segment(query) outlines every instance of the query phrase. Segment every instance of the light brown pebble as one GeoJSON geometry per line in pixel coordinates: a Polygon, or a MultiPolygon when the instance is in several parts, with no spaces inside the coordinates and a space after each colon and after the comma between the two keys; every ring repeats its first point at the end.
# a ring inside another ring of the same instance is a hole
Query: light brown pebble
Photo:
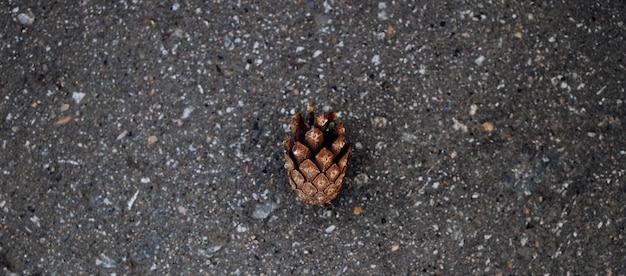
{"type": "Polygon", "coordinates": [[[71,116],[67,116],[63,118],[59,120],[58,120],[55,122],[54,123],[55,126],[64,125],[73,121],[75,119],[71,116]]]}
{"type": "Polygon", "coordinates": [[[153,135],[149,136],[148,140],[148,144],[152,145],[153,144],[157,142],[158,140],[157,136],[153,135]]]}
{"type": "Polygon", "coordinates": [[[360,215],[362,210],[362,207],[360,206],[355,206],[354,209],[353,213],[355,214],[353,215],[360,215]]]}
{"type": "Polygon", "coordinates": [[[388,36],[392,36],[394,32],[394,27],[390,25],[389,25],[387,29],[387,34],[388,36]]]}
{"type": "Polygon", "coordinates": [[[494,125],[490,122],[483,122],[485,123],[481,124],[481,127],[484,131],[491,132],[494,130],[494,125]]]}
{"type": "Polygon", "coordinates": [[[180,214],[185,215],[187,214],[187,210],[184,206],[180,205],[182,206],[178,206],[177,209],[177,210],[180,214]]]}

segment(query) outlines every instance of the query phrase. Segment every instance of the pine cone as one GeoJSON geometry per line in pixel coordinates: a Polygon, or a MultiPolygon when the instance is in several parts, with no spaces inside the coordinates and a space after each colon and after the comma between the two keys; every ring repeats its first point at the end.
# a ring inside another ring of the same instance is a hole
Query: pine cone
{"type": "Polygon", "coordinates": [[[307,205],[315,204],[320,206],[330,201],[336,197],[340,189],[346,170],[348,156],[351,151],[351,145],[343,139],[345,129],[342,123],[335,125],[334,121],[338,118],[336,112],[332,111],[326,115],[322,114],[314,116],[313,107],[308,106],[307,110],[309,114],[308,125],[303,119],[300,113],[293,116],[289,128],[294,136],[295,144],[287,133],[283,143],[287,150],[285,154],[285,167],[288,171],[289,183],[299,199],[307,205]]]}

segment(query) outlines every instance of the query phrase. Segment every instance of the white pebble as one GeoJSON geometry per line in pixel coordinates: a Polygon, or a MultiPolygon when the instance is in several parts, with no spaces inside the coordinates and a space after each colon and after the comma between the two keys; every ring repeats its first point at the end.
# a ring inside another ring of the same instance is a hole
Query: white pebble
{"type": "Polygon", "coordinates": [[[480,66],[485,60],[485,57],[483,56],[479,56],[474,62],[475,64],[480,66]]]}
{"type": "Polygon", "coordinates": [[[268,203],[266,204],[258,204],[255,206],[255,210],[253,212],[252,217],[256,219],[266,219],[271,213],[273,211],[278,207],[278,205],[274,203],[268,203]]]}
{"type": "Polygon", "coordinates": [[[182,119],[186,119],[190,116],[191,112],[193,112],[195,108],[191,106],[187,106],[189,107],[185,107],[183,111],[182,119]]]}
{"type": "Polygon", "coordinates": [[[128,131],[126,130],[122,131],[117,137],[116,140],[120,140],[127,136],[128,135],[128,131]]]}
{"type": "Polygon", "coordinates": [[[35,17],[33,13],[31,12],[27,13],[22,13],[18,14],[17,18],[20,23],[24,25],[31,25],[34,23],[35,17]]]}
{"type": "Polygon", "coordinates": [[[127,210],[129,210],[130,211],[134,203],[137,198],[139,192],[138,189],[135,193],[130,199],[127,203],[127,210]]]}
{"type": "Polygon", "coordinates": [[[238,233],[242,233],[247,231],[248,230],[247,227],[241,225],[237,225],[236,230],[238,233]]]}
{"type": "Polygon", "coordinates": [[[329,234],[333,232],[336,228],[336,226],[334,225],[329,226],[328,228],[326,228],[325,232],[329,234]]]}
{"type": "Polygon", "coordinates": [[[378,66],[380,63],[380,55],[374,55],[371,60],[372,63],[376,66],[378,66]]]}
{"type": "Polygon", "coordinates": [[[80,103],[85,96],[85,93],[79,92],[74,92],[72,96],[76,103],[79,104],[80,104],[80,103]]]}
{"type": "Polygon", "coordinates": [[[476,115],[478,109],[478,105],[474,104],[473,103],[470,107],[470,112],[468,113],[472,116],[476,115]]]}

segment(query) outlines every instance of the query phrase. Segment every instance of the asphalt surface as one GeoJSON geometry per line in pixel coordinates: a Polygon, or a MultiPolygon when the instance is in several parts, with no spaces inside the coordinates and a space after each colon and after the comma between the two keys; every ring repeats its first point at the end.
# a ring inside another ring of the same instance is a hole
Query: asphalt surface
{"type": "Polygon", "coordinates": [[[0,271],[6,275],[462,275],[626,275],[626,132],[625,3],[621,1],[333,1],[185,1],[177,2],[80,0],[66,4],[56,1],[3,1],[0,5],[0,271]],[[284,167],[282,142],[289,118],[309,105],[320,111],[337,110],[353,148],[342,190],[332,204],[322,207],[303,205],[289,188],[284,167]]]}

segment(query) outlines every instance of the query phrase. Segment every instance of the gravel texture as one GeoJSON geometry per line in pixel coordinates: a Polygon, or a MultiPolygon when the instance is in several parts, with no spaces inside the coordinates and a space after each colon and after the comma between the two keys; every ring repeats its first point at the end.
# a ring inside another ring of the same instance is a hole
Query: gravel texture
{"type": "Polygon", "coordinates": [[[626,67],[626,4],[622,1],[597,0],[513,1],[350,1],[346,0],[242,1],[93,1],[5,1],[0,5],[0,271],[7,275],[340,275],[509,274],[532,275],[626,275],[626,67]],[[282,143],[291,115],[305,110],[308,104],[320,111],[337,110],[353,148],[341,193],[328,207],[304,206],[287,184],[282,143]]]}

